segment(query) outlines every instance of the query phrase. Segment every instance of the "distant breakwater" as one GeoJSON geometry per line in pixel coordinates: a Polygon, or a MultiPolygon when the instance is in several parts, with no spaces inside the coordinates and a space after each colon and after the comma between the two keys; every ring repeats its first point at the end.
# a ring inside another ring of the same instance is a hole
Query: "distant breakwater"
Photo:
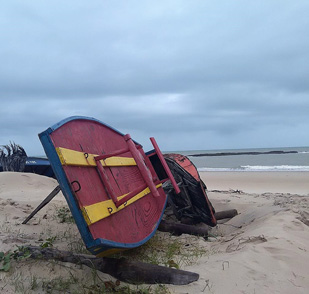
{"type": "Polygon", "coordinates": [[[226,156],[245,155],[256,155],[279,154],[285,154],[298,153],[298,151],[288,151],[276,150],[274,151],[256,152],[254,151],[250,152],[228,152],[210,153],[192,154],[187,156],[199,157],[206,156],[226,156]]]}

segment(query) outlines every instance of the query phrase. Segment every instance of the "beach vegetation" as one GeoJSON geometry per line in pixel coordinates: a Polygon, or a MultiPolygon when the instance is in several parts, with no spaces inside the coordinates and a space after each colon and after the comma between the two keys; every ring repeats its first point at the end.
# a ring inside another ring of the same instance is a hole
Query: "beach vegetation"
{"type": "Polygon", "coordinates": [[[5,252],[0,252],[0,271],[8,272],[10,270],[11,264],[11,259],[13,254],[12,252],[8,252],[4,253],[5,252]]]}
{"type": "MultiPolygon", "coordinates": [[[[60,262],[56,261],[45,264],[51,273],[55,273],[59,271],[59,267],[64,268],[67,273],[51,278],[42,277],[39,273],[33,274],[31,270],[35,264],[28,264],[30,273],[30,275],[25,276],[19,272],[20,265],[12,267],[11,260],[22,261],[29,258],[31,255],[29,249],[26,247],[20,246],[16,250],[5,253],[0,251],[0,257],[2,269],[4,271],[11,272],[10,275],[9,282],[3,288],[4,291],[7,286],[13,287],[15,293],[41,293],[52,294],[69,293],[76,294],[83,293],[87,294],[116,293],[141,294],[169,294],[170,292],[165,285],[152,285],[148,286],[142,285],[128,285],[117,280],[106,280],[103,274],[93,269],[85,269],[89,274],[81,274],[82,268],[77,268],[69,266],[65,266],[60,262]]],[[[52,246],[55,239],[55,236],[47,239],[42,244],[44,248],[52,246]]]]}
{"type": "Polygon", "coordinates": [[[53,247],[55,241],[57,237],[55,236],[51,237],[50,237],[45,240],[45,241],[40,244],[40,247],[43,248],[53,247]]]}
{"type": "Polygon", "coordinates": [[[38,280],[36,276],[32,275],[30,278],[30,288],[31,290],[35,290],[38,289],[39,285],[38,280]]]}
{"type": "Polygon", "coordinates": [[[60,207],[56,209],[56,214],[57,218],[60,223],[67,223],[72,224],[70,223],[75,223],[75,221],[73,217],[69,208],[67,207],[60,207]]]}
{"type": "Polygon", "coordinates": [[[205,244],[200,242],[201,238],[190,236],[190,238],[184,237],[176,237],[166,233],[161,232],[157,232],[148,242],[137,248],[115,254],[114,257],[119,258],[123,257],[130,260],[136,260],[149,263],[171,267],[179,269],[186,265],[192,265],[201,257],[210,253],[205,244]]]}
{"type": "Polygon", "coordinates": [[[118,280],[114,281],[110,280],[103,280],[100,278],[95,281],[92,279],[88,280],[85,278],[79,278],[74,276],[74,272],[69,271],[69,275],[56,277],[51,279],[41,278],[32,274],[30,276],[24,276],[20,273],[15,273],[11,278],[11,285],[13,288],[15,293],[31,293],[58,294],[62,293],[79,294],[105,294],[112,293],[135,294],[170,294],[168,287],[164,285],[129,285],[123,284],[118,280]]]}
{"type": "Polygon", "coordinates": [[[16,247],[18,248],[13,251],[4,252],[0,252],[0,271],[8,272],[11,268],[11,262],[13,259],[18,261],[28,259],[30,256],[31,255],[28,249],[25,247],[19,246],[21,247],[16,247]]]}

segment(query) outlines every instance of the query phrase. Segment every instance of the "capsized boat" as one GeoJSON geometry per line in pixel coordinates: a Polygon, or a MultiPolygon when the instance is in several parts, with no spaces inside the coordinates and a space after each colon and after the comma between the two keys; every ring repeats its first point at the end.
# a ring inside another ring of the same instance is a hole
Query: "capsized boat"
{"type": "Polygon", "coordinates": [[[161,220],[167,201],[167,197],[161,184],[168,180],[172,183],[175,193],[181,193],[153,137],[151,138],[162,174],[158,176],[148,157],[144,152],[141,145],[133,140],[129,134],[125,135],[96,119],[87,117],[70,117],[63,120],[38,135],[40,139],[62,191],[65,197],[87,249],[92,253],[98,256],[104,256],[119,250],[134,248],[143,244],[153,236],[161,220]]]}

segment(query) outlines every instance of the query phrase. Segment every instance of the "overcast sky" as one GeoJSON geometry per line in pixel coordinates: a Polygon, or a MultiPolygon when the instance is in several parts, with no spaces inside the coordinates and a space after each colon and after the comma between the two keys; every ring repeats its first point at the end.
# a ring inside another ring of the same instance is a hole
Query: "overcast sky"
{"type": "Polygon", "coordinates": [[[45,154],[37,135],[52,125],[69,116],[78,115],[94,117],[131,136],[143,145],[146,151],[150,148],[149,137],[154,136],[162,150],[197,150],[266,147],[282,147],[309,146],[309,1],[273,1],[269,0],[259,1],[180,1],[102,1],[13,1],[1,1],[0,18],[0,145],[7,144],[12,141],[23,146],[29,155],[40,155],[45,154]]]}

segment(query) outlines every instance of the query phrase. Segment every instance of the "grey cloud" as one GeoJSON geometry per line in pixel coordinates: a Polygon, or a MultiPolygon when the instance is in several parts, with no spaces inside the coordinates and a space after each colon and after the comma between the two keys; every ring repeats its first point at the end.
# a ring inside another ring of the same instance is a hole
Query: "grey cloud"
{"type": "MultiPolygon", "coordinates": [[[[213,148],[241,147],[241,144],[254,147],[260,142],[262,135],[268,137],[267,144],[285,143],[288,138],[282,136],[281,130],[285,129],[290,132],[296,127],[301,135],[309,127],[308,114],[309,40],[307,36],[309,21],[307,15],[309,4],[305,1],[290,2],[264,1],[255,2],[207,1],[159,1],[155,3],[135,1],[107,2],[93,1],[91,5],[73,2],[54,2],[52,6],[45,3],[19,1],[4,4],[0,12],[0,56],[1,60],[0,75],[0,121],[3,128],[0,135],[0,144],[5,144],[12,135],[27,142],[45,128],[68,116],[75,115],[93,116],[125,132],[130,132],[142,139],[150,133],[160,138],[165,148],[176,149],[172,146],[195,149],[211,142],[213,148]]],[[[300,135],[299,140],[294,139],[295,144],[309,144],[308,137],[300,135]]]]}

